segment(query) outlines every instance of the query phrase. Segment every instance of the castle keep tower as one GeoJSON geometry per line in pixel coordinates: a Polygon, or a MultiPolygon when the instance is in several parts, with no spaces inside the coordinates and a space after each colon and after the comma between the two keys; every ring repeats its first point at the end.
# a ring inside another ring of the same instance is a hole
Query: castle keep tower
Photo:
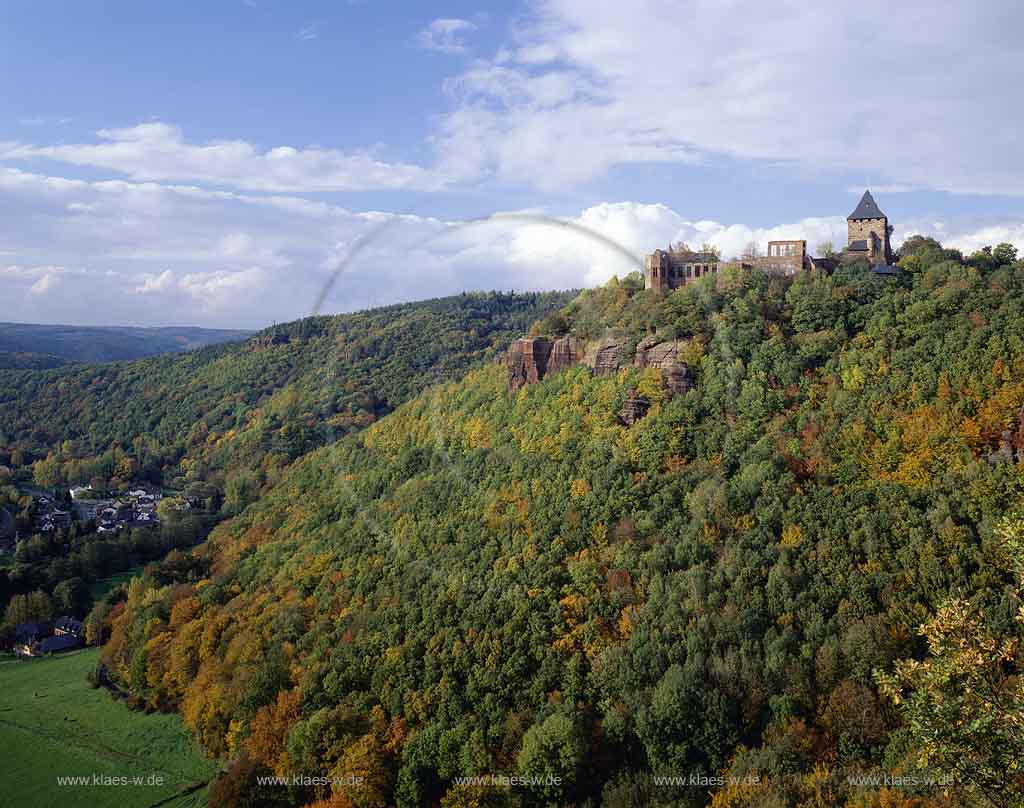
{"type": "Polygon", "coordinates": [[[872,266],[890,264],[892,257],[889,239],[891,232],[887,217],[878,207],[869,190],[866,190],[858,205],[848,218],[848,244],[847,251],[853,255],[865,257],[872,266]]]}

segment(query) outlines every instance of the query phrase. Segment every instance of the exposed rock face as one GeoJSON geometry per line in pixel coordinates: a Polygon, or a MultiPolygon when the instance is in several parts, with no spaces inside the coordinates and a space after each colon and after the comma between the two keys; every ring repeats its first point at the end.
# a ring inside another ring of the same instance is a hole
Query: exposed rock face
{"type": "Polygon", "coordinates": [[[608,338],[591,345],[584,360],[597,376],[617,372],[620,367],[622,346],[619,340],[608,338]]]}
{"type": "Polygon", "coordinates": [[[552,349],[552,342],[546,339],[536,338],[521,338],[513,342],[509,349],[507,360],[509,371],[509,389],[514,392],[526,385],[535,383],[544,377],[552,349]]]}
{"type": "Polygon", "coordinates": [[[581,343],[570,335],[554,341],[544,338],[522,338],[515,341],[510,347],[506,363],[509,368],[509,389],[515,391],[526,385],[535,383],[551,373],[557,373],[582,361],[583,351],[581,343]]]}
{"type": "Polygon", "coordinates": [[[682,346],[681,342],[673,340],[660,342],[652,337],[648,337],[637,344],[635,364],[638,368],[655,367],[666,369],[677,363],[678,352],[682,346]]]}
{"type": "Polygon", "coordinates": [[[1009,430],[1003,430],[1000,437],[999,448],[988,455],[988,460],[991,464],[996,465],[1007,463],[1012,463],[1014,460],[1014,451],[1012,437],[1012,432],[1009,430]]]}
{"type": "Polygon", "coordinates": [[[635,389],[630,389],[619,413],[621,421],[627,426],[631,426],[644,417],[650,409],[650,402],[646,397],[640,396],[635,389]]]}
{"type": "Polygon", "coordinates": [[[584,353],[582,344],[576,339],[570,336],[565,336],[555,341],[552,346],[548,362],[547,373],[556,373],[582,361],[584,353]]]}
{"type": "MultiPolygon", "coordinates": [[[[590,367],[595,375],[615,374],[622,366],[623,341],[615,338],[606,338],[586,346],[574,337],[566,336],[556,340],[545,338],[521,338],[512,343],[504,362],[509,370],[509,389],[514,392],[526,385],[535,383],[550,374],[559,372],[581,362],[590,367]]],[[[638,344],[634,366],[642,368],[657,368],[663,371],[666,386],[672,396],[683,395],[695,386],[693,377],[688,366],[676,359],[683,343],[675,340],[659,342],[650,336],[638,344]]],[[[641,403],[643,411],[638,417],[643,417],[650,405],[644,398],[641,403]]]]}
{"type": "Polygon", "coordinates": [[[290,341],[287,335],[279,333],[258,335],[251,338],[248,343],[251,350],[262,350],[278,344],[286,344],[290,341]]]}
{"type": "Polygon", "coordinates": [[[1022,405],[1017,416],[1017,430],[1005,429],[1001,431],[998,449],[988,454],[987,458],[989,462],[994,465],[1024,461],[1024,405],[1022,405]]]}
{"type": "Polygon", "coordinates": [[[673,397],[683,395],[693,389],[695,385],[688,366],[686,363],[675,363],[668,366],[664,371],[666,386],[673,397]]]}

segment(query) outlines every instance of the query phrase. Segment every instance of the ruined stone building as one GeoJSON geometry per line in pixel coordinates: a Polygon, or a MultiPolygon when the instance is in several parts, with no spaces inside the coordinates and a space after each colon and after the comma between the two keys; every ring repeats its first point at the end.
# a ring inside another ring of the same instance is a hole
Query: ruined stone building
{"type": "MultiPolygon", "coordinates": [[[[864,258],[869,262],[872,272],[883,275],[896,275],[900,273],[899,268],[892,265],[890,238],[893,229],[867,189],[856,208],[848,217],[848,244],[844,254],[850,258],[864,258]]],[[[709,273],[718,273],[720,265],[718,256],[709,252],[693,252],[687,249],[670,249],[656,250],[646,257],[644,266],[645,288],[659,292],[678,288],[709,273]]],[[[819,269],[830,274],[838,264],[839,257],[830,254],[819,258],[808,255],[806,239],[768,241],[767,254],[752,258],[745,258],[737,265],[777,274],[792,276],[803,271],[819,269]]]]}
{"type": "Polygon", "coordinates": [[[889,266],[893,260],[890,245],[890,237],[892,229],[885,214],[880,210],[869,190],[866,190],[857,206],[847,219],[848,227],[848,240],[847,253],[852,256],[866,258],[873,267],[880,265],[889,266]]]}
{"type": "Polygon", "coordinates": [[[674,249],[670,247],[669,250],[656,250],[645,258],[645,288],[659,292],[680,287],[707,274],[714,274],[718,272],[719,257],[714,252],[694,252],[687,249],[674,249]]]}
{"type": "Polygon", "coordinates": [[[754,259],[754,266],[768,272],[786,275],[793,275],[801,271],[806,271],[813,268],[813,260],[808,254],[806,240],[782,240],[768,242],[767,254],[754,259]]]}

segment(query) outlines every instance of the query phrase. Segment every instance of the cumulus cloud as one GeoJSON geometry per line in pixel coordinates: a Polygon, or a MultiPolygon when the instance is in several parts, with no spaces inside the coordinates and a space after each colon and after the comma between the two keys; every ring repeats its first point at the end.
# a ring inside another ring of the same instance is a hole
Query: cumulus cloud
{"type": "Polygon", "coordinates": [[[1024,167],[1019,159],[1020,89],[1024,66],[1018,56],[1019,7],[997,0],[945,3],[863,0],[779,5],[748,0],[725,3],[668,3],[663,0],[543,0],[532,7],[516,38],[488,62],[479,62],[447,85],[456,105],[442,124],[438,143],[450,164],[554,189],[591,179],[617,164],[706,160],[718,156],[869,175],[872,182],[974,193],[1024,194],[1024,167]]]}
{"type": "Polygon", "coordinates": [[[238,271],[219,271],[192,273],[184,276],[178,286],[203,305],[212,310],[219,310],[228,305],[242,305],[265,286],[268,274],[258,266],[238,271]]]}
{"type": "Polygon", "coordinates": [[[175,280],[174,273],[170,270],[165,270],[158,274],[143,274],[139,276],[143,283],[136,286],[134,292],[141,294],[151,294],[160,293],[166,291],[174,286],[175,280]]]}
{"type": "Polygon", "coordinates": [[[28,266],[18,265],[0,266],[0,291],[6,286],[21,286],[27,288],[28,294],[37,297],[45,296],[57,286],[59,278],[63,276],[86,276],[100,274],[83,267],[71,268],[60,265],[48,265],[28,266]]]}
{"type": "Polygon", "coordinates": [[[74,165],[113,170],[134,180],[176,182],[194,182],[268,192],[315,192],[381,189],[436,190],[445,185],[445,180],[432,170],[406,163],[381,161],[366,153],[351,153],[315,147],[300,149],[289,146],[279,146],[263,151],[243,140],[219,141],[199,144],[187,142],[180,128],[155,121],[127,128],[109,129],[97,131],[97,142],[48,146],[17,143],[0,144],[0,160],[24,161],[42,158],[74,165]]]}
{"type": "MultiPolygon", "coordinates": [[[[805,238],[813,250],[821,240],[845,244],[845,217],[831,215],[769,226],[691,219],[665,205],[624,202],[594,204],[565,219],[548,219],[541,210],[506,211],[482,220],[462,222],[421,215],[352,210],[320,201],[199,189],[191,185],[69,180],[9,169],[0,171],[0,221],[4,221],[4,251],[15,256],[0,266],[0,296],[23,321],[105,324],[191,324],[256,327],[309,315],[335,270],[342,268],[320,310],[326,314],[473,290],[561,289],[594,285],[638,269],[646,252],[676,241],[716,244],[726,257],[741,253],[751,240],[763,245],[773,238],[805,238]]],[[[985,244],[1011,241],[1024,251],[1024,220],[938,220],[897,222],[896,240],[917,231],[969,252],[985,244]]]]}
{"type": "Polygon", "coordinates": [[[442,18],[434,20],[418,33],[417,40],[419,45],[425,49],[449,54],[458,54],[465,53],[468,49],[464,39],[465,34],[476,29],[476,25],[468,20],[455,18],[442,18]]]}

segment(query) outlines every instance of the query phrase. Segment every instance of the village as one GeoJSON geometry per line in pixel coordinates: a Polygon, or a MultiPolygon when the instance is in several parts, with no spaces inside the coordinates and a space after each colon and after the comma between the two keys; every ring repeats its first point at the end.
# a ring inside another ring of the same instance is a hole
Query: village
{"type": "MultiPolygon", "coordinates": [[[[18,487],[23,501],[31,498],[29,528],[24,512],[20,518],[24,530],[8,529],[0,539],[0,551],[10,556],[12,563],[31,563],[40,553],[67,553],[72,546],[87,547],[96,542],[109,546],[136,547],[149,545],[150,539],[141,539],[135,532],[142,530],[145,536],[151,536],[154,548],[162,540],[161,531],[168,516],[162,519],[158,512],[161,505],[172,514],[196,513],[200,503],[193,497],[168,497],[160,486],[133,481],[120,493],[96,490],[88,484],[68,488],[46,489],[25,485],[18,487]]],[[[22,658],[37,657],[81,647],[85,642],[84,609],[65,606],[58,611],[58,601],[54,598],[53,620],[30,619],[12,624],[13,634],[8,640],[15,655],[22,658]]],[[[122,567],[114,567],[110,573],[121,573],[122,567]]]]}
{"type": "MultiPolygon", "coordinates": [[[[96,533],[111,533],[132,528],[150,528],[159,526],[157,507],[164,494],[159,487],[143,483],[135,483],[124,493],[111,498],[106,492],[94,492],[91,486],[74,486],[62,496],[56,492],[30,488],[23,491],[33,497],[34,512],[31,534],[43,534],[69,528],[74,521],[83,526],[94,525],[96,533]]],[[[15,541],[26,536],[17,536],[15,541]]]]}

